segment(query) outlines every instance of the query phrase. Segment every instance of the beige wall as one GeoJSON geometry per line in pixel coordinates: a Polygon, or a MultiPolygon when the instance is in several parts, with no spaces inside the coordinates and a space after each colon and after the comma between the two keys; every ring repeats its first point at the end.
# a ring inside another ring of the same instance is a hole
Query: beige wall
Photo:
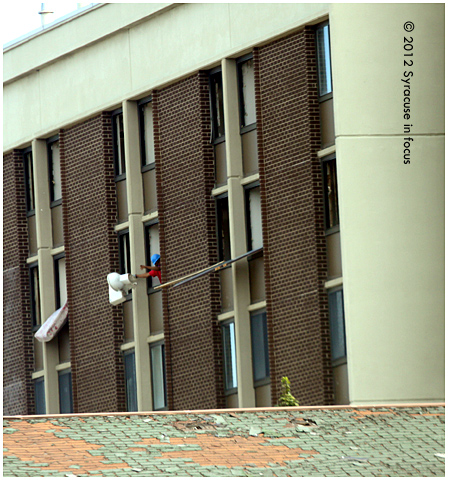
{"type": "Polygon", "coordinates": [[[222,58],[235,55],[256,44],[328,14],[328,4],[237,4],[182,4],[106,4],[30,40],[9,48],[4,54],[4,118],[9,119],[4,125],[4,151],[28,143],[34,137],[42,137],[59,128],[105,109],[120,106],[123,100],[138,97],[157,87],[210,65],[218,65],[222,58]]]}
{"type": "Polygon", "coordinates": [[[330,10],[337,158],[348,361],[349,392],[351,403],[409,401],[444,401],[444,41],[444,5],[429,4],[370,4],[332,4],[330,10]],[[403,79],[405,71],[414,71],[411,80],[412,117],[410,121],[403,119],[403,79]],[[404,137],[413,136],[410,165],[403,164],[404,137]],[[413,37],[414,57],[403,57],[404,36],[413,37]],[[413,21],[416,29],[410,33],[403,31],[405,21],[413,21]],[[411,134],[403,135],[403,123],[413,124],[411,134]],[[412,67],[404,66],[404,58],[415,61],[412,67]]]}

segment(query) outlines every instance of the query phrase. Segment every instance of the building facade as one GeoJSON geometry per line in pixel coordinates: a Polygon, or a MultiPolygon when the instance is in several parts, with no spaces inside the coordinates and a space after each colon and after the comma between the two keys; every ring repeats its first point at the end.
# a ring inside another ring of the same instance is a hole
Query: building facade
{"type": "Polygon", "coordinates": [[[281,392],[281,378],[288,375],[294,396],[302,406],[444,400],[444,130],[443,5],[412,4],[407,19],[398,5],[289,4],[98,4],[4,49],[4,414],[29,414],[204,409],[276,405],[281,392]],[[175,286],[161,287],[158,278],[140,279],[121,305],[109,303],[107,276],[110,272],[141,274],[155,253],[161,254],[162,284],[243,255],[225,268],[175,286]],[[68,320],[51,341],[39,342],[34,335],[47,318],[67,304],[68,320]],[[404,31],[413,20],[416,32],[404,31]]]}

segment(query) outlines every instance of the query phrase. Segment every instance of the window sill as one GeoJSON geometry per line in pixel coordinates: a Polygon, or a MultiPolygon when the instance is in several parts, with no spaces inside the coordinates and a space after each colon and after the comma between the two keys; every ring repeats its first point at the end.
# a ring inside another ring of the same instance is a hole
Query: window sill
{"type": "Polygon", "coordinates": [[[340,232],[340,226],[339,224],[337,225],[325,230],[325,236],[327,236],[340,232]]]}
{"type": "Polygon", "coordinates": [[[229,396],[234,395],[238,393],[238,389],[236,388],[231,388],[233,389],[226,390],[225,388],[224,393],[225,396],[229,396]]]}
{"type": "Polygon", "coordinates": [[[333,91],[330,92],[321,96],[319,96],[318,101],[320,103],[324,102],[333,98],[333,91]]]}
{"type": "Polygon", "coordinates": [[[347,357],[343,357],[336,360],[332,361],[332,368],[334,368],[347,364],[347,357]]]}
{"type": "Polygon", "coordinates": [[[271,384],[271,379],[270,377],[257,381],[255,381],[253,386],[256,388],[271,384]]]}
{"type": "Polygon", "coordinates": [[[246,133],[250,132],[257,129],[257,123],[255,122],[246,126],[242,126],[240,129],[240,134],[242,135],[246,133]]]}
{"type": "Polygon", "coordinates": [[[342,286],[343,284],[343,277],[336,277],[338,278],[331,279],[327,281],[324,283],[324,287],[327,289],[331,289],[342,286]]]}
{"type": "Polygon", "coordinates": [[[151,162],[153,163],[142,165],[141,170],[142,173],[155,169],[155,162],[151,162]]]}

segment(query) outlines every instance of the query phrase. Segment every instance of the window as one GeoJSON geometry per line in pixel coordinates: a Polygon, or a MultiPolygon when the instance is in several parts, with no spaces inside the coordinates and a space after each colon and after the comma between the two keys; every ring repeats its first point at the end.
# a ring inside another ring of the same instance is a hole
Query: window
{"type": "Polygon", "coordinates": [[[40,304],[39,276],[38,264],[34,263],[29,266],[30,282],[30,292],[31,310],[32,326],[35,327],[41,325],[40,304]]]}
{"type": "Polygon", "coordinates": [[[142,167],[154,167],[155,158],[154,153],[154,140],[153,117],[153,107],[151,99],[143,99],[139,104],[139,120],[140,134],[142,167]]]}
{"type": "Polygon", "coordinates": [[[61,185],[60,155],[59,142],[59,137],[55,137],[57,138],[52,138],[47,141],[47,149],[49,170],[50,190],[50,201],[52,207],[61,203],[62,196],[61,185]]]}
{"type": "Polygon", "coordinates": [[[235,335],[235,326],[233,321],[229,321],[221,324],[221,328],[223,352],[224,378],[225,395],[234,394],[237,389],[236,354],[235,335]]]}
{"type": "Polygon", "coordinates": [[[229,212],[228,199],[227,194],[216,198],[217,220],[218,251],[219,256],[219,260],[227,260],[231,259],[230,240],[229,212]]]}
{"type": "Polygon", "coordinates": [[[317,66],[318,70],[318,78],[319,98],[332,93],[331,61],[330,44],[329,24],[327,23],[318,27],[316,31],[317,66]]]}
{"type": "Polygon", "coordinates": [[[34,380],[35,407],[35,411],[36,415],[42,414],[46,414],[45,393],[44,377],[41,377],[34,380]]]}
{"type": "Polygon", "coordinates": [[[337,178],[336,157],[335,156],[322,159],[324,192],[325,214],[325,225],[326,229],[331,229],[337,227],[339,223],[338,195],[337,178]]]}
{"type": "Polygon", "coordinates": [[[119,231],[118,235],[119,243],[119,266],[120,274],[126,274],[131,273],[130,249],[129,236],[129,230],[122,230],[124,231],[119,231]]]}
{"type": "Polygon", "coordinates": [[[126,170],[125,165],[125,154],[124,135],[123,114],[121,110],[115,111],[112,116],[113,127],[114,155],[114,163],[115,169],[116,181],[121,180],[125,177],[126,170]]]}
{"type": "Polygon", "coordinates": [[[221,69],[216,69],[211,72],[210,77],[211,106],[212,112],[212,132],[214,140],[222,139],[225,135],[223,100],[223,86],[221,69]]]}
{"type": "Polygon", "coordinates": [[[246,189],[246,214],[247,234],[248,250],[253,250],[263,246],[262,228],[261,215],[260,186],[248,186],[246,189]]]}
{"type": "Polygon", "coordinates": [[[125,383],[127,411],[132,412],[138,411],[137,400],[136,372],[135,363],[135,354],[134,349],[132,349],[124,352],[125,376],[125,383]]]}
{"type": "Polygon", "coordinates": [[[343,291],[342,288],[337,290],[330,291],[328,295],[329,305],[330,330],[331,338],[331,356],[332,362],[344,361],[346,357],[345,323],[344,318],[343,291]]]}
{"type": "MultiPolygon", "coordinates": [[[[159,247],[159,229],[157,220],[145,225],[145,243],[146,265],[149,266],[152,266],[151,257],[154,254],[160,254],[159,247]]],[[[158,277],[147,277],[148,286],[147,284],[148,290],[155,286],[160,284],[158,277]]]]}
{"type": "Polygon", "coordinates": [[[242,151],[243,173],[245,177],[259,172],[259,164],[257,144],[256,104],[255,99],[255,81],[254,62],[251,54],[237,60],[238,87],[239,105],[240,127],[242,151]]]}
{"type": "Polygon", "coordinates": [[[161,342],[150,345],[151,369],[152,385],[153,407],[154,410],[162,410],[167,408],[166,389],[165,355],[165,347],[163,341],[161,342]]]}
{"type": "Polygon", "coordinates": [[[69,368],[58,373],[59,389],[60,414],[70,413],[73,413],[72,388],[71,372],[69,368]]]}
{"type": "Polygon", "coordinates": [[[55,286],[55,295],[56,307],[57,309],[64,305],[67,299],[66,288],[66,277],[65,258],[65,254],[61,254],[54,257],[54,264],[55,286]]]}
{"type": "Polygon", "coordinates": [[[34,215],[35,205],[34,179],[33,174],[33,159],[32,152],[30,147],[23,152],[24,159],[24,163],[26,198],[26,207],[28,215],[34,215]]]}
{"type": "Polygon", "coordinates": [[[240,124],[241,128],[250,127],[255,128],[256,120],[255,94],[254,71],[254,66],[252,56],[250,57],[244,57],[237,61],[238,74],[240,109],[240,124]]]}
{"type": "Polygon", "coordinates": [[[268,342],[266,312],[257,311],[251,314],[251,335],[252,351],[253,371],[254,387],[270,383],[268,342]]]}

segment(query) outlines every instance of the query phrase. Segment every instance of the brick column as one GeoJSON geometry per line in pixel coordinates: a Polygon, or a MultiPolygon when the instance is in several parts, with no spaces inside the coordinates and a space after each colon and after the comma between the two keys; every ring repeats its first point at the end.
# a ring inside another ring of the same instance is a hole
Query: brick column
{"type": "Polygon", "coordinates": [[[33,339],[31,318],[29,273],[26,262],[28,255],[28,241],[25,199],[25,187],[23,157],[21,150],[15,150],[3,156],[3,309],[3,415],[26,415],[35,413],[34,400],[34,389],[31,377],[33,370],[33,339]]]}
{"type": "Polygon", "coordinates": [[[123,359],[120,349],[124,337],[123,316],[123,306],[112,306],[108,300],[107,274],[118,270],[118,242],[114,227],[117,217],[116,196],[114,179],[111,118],[107,112],[62,132],[60,136],[64,234],[64,241],[66,257],[68,306],[69,310],[73,399],[75,412],[109,412],[125,410],[125,387],[123,359]]]}
{"type": "Polygon", "coordinates": [[[327,268],[324,232],[324,218],[321,169],[316,153],[320,147],[319,105],[317,100],[314,31],[308,28],[262,47],[255,52],[256,78],[256,99],[259,153],[267,312],[270,352],[270,367],[272,383],[272,403],[276,405],[280,392],[280,378],[287,375],[291,382],[293,394],[302,405],[331,403],[332,399],[332,376],[330,362],[330,347],[326,293],[324,289],[327,268]]]}
{"type": "MultiPolygon", "coordinates": [[[[214,183],[214,166],[213,149],[210,143],[210,118],[207,74],[199,73],[153,94],[153,107],[155,127],[155,151],[161,260],[163,281],[171,280],[204,268],[217,262],[217,246],[215,220],[215,208],[211,193],[214,183]]],[[[216,320],[220,304],[218,276],[208,275],[178,288],[166,288],[163,293],[164,329],[168,390],[169,409],[191,409],[224,407],[224,399],[221,374],[221,355],[219,326],[216,320]]]]}

